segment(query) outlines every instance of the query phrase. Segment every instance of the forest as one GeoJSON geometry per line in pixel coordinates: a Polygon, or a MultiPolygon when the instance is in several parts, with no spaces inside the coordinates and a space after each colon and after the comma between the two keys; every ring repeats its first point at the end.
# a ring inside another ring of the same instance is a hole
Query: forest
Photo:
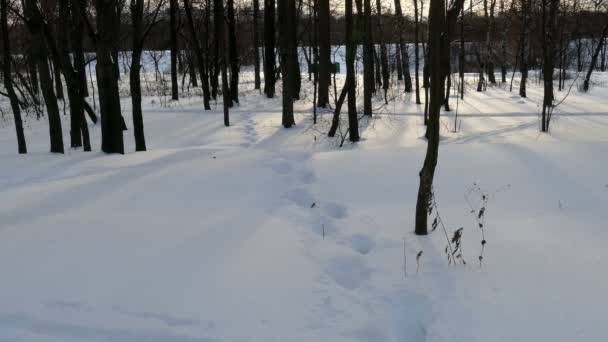
{"type": "Polygon", "coordinates": [[[608,277],[597,271],[608,266],[604,213],[608,205],[608,2],[604,0],[0,0],[0,275],[0,341],[553,341],[606,341],[608,333],[602,326],[608,277]]]}

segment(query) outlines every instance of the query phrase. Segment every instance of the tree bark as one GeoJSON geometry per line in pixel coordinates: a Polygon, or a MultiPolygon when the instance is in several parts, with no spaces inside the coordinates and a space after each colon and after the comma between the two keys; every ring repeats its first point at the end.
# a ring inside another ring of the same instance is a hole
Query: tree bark
{"type": "Polygon", "coordinates": [[[280,29],[280,57],[283,80],[282,109],[282,125],[286,128],[292,127],[295,124],[293,110],[293,104],[295,95],[296,69],[294,65],[294,54],[297,59],[297,49],[294,38],[295,30],[295,0],[281,0],[278,5],[279,12],[278,13],[280,29]]]}
{"type": "Polygon", "coordinates": [[[259,18],[259,0],[253,0],[253,34],[254,56],[254,89],[261,89],[260,66],[260,57],[259,34],[258,22],[259,18]]]}
{"type": "Polygon", "coordinates": [[[268,98],[273,98],[275,93],[275,49],[275,0],[265,0],[264,15],[264,35],[265,49],[264,72],[265,83],[264,92],[268,98]]]}
{"type": "Polygon", "coordinates": [[[591,75],[595,67],[600,51],[602,51],[605,43],[605,39],[608,33],[608,24],[606,24],[603,29],[601,35],[598,45],[594,51],[583,85],[583,89],[586,93],[589,89],[591,75]]]}
{"type": "Polygon", "coordinates": [[[214,0],[214,13],[215,35],[216,43],[219,48],[219,65],[221,70],[223,103],[224,123],[225,127],[230,125],[229,116],[229,108],[232,102],[230,94],[231,90],[229,86],[227,72],[227,64],[225,52],[225,47],[226,35],[224,23],[224,10],[222,0],[214,0]]]}
{"type": "Polygon", "coordinates": [[[190,32],[193,43],[193,48],[201,76],[201,82],[203,91],[204,109],[209,110],[211,109],[210,104],[209,78],[208,76],[205,58],[200,43],[199,37],[194,24],[194,20],[192,14],[192,9],[189,2],[191,0],[184,0],[184,7],[186,15],[187,21],[187,25],[190,32]]]}
{"type": "Polygon", "coordinates": [[[120,98],[119,95],[116,60],[112,57],[117,39],[117,30],[115,26],[117,13],[117,0],[95,0],[97,30],[95,47],[97,56],[96,73],[99,92],[99,98],[101,114],[102,147],[102,151],[106,153],[117,153],[124,154],[123,128],[124,120],[121,114],[120,98]]]}
{"type": "Polygon", "coordinates": [[[356,43],[354,39],[353,10],[353,0],[345,0],[345,4],[346,54],[346,65],[347,71],[345,88],[346,86],[348,90],[347,106],[348,104],[349,134],[349,140],[352,142],[356,142],[360,140],[358,125],[358,121],[356,105],[356,77],[354,64],[356,55],[356,43]]]}
{"type": "Polygon", "coordinates": [[[419,77],[419,39],[420,35],[419,30],[419,21],[418,4],[418,0],[413,0],[414,4],[414,38],[415,72],[415,98],[416,104],[421,104],[420,96],[419,77]]]}
{"type": "Polygon", "coordinates": [[[24,12],[27,28],[30,33],[32,41],[32,57],[38,70],[40,79],[40,86],[46,106],[49,124],[50,148],[50,152],[55,153],[64,153],[63,139],[60,114],[54,89],[54,86],[49,67],[49,53],[45,43],[44,32],[44,20],[34,0],[26,0],[24,6],[24,12]]]}
{"type": "Polygon", "coordinates": [[[239,57],[237,49],[237,43],[235,21],[234,4],[234,0],[227,0],[228,33],[229,48],[230,72],[230,90],[231,100],[236,103],[239,103],[238,93],[239,71],[239,57]]]}
{"type": "Polygon", "coordinates": [[[319,32],[319,55],[318,76],[319,80],[318,85],[318,106],[325,108],[329,103],[329,91],[331,75],[331,49],[330,40],[331,36],[330,31],[330,7],[329,0],[318,0],[318,27],[317,31],[319,32]]]}
{"type": "MultiPolygon", "coordinates": [[[[177,0],[170,0],[170,40],[171,74],[171,78],[172,100],[179,100],[178,79],[177,61],[178,59],[178,45],[177,24],[179,12],[179,8],[177,0]]],[[[136,0],[135,2],[131,1],[132,11],[134,6],[138,8],[140,0],[136,0]]],[[[135,23],[132,23],[134,30],[135,28],[135,23]]],[[[141,26],[141,22],[138,24],[141,26]]],[[[141,31],[141,27],[138,29],[141,31]]],[[[144,145],[144,151],[145,149],[145,143],[144,145]]],[[[132,18],[133,20],[133,13],[132,18]]]]}
{"type": "Polygon", "coordinates": [[[10,44],[9,35],[8,22],[7,18],[9,10],[7,0],[0,0],[0,29],[2,33],[2,40],[3,46],[2,51],[3,61],[2,65],[4,80],[4,85],[9,97],[10,102],[14,117],[17,141],[19,155],[27,153],[27,148],[24,134],[22,121],[18,98],[14,90],[12,77],[10,44]]]}

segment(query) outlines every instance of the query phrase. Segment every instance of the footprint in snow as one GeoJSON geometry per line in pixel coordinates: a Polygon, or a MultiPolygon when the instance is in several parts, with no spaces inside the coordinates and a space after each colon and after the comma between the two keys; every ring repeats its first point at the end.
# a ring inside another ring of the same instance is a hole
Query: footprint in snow
{"type": "Polygon", "coordinates": [[[356,234],[348,238],[352,249],[361,254],[366,255],[371,251],[375,244],[371,237],[367,235],[363,234],[356,234]]]}
{"type": "Polygon", "coordinates": [[[358,288],[371,277],[372,269],[366,266],[364,262],[358,258],[353,257],[339,256],[341,257],[336,257],[329,261],[325,271],[333,281],[340,286],[347,289],[353,290],[358,288]]]}
{"type": "Polygon", "coordinates": [[[288,192],[284,196],[285,198],[300,207],[312,207],[314,202],[312,195],[308,191],[298,188],[288,192]]]}

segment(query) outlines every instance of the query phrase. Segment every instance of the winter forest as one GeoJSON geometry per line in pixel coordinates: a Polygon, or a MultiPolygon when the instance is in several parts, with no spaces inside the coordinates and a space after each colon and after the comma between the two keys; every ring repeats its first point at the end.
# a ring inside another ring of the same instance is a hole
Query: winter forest
{"type": "Polygon", "coordinates": [[[605,319],[608,258],[606,214],[608,203],[608,0],[0,0],[0,342],[379,341],[395,342],[608,341],[605,319]]]}

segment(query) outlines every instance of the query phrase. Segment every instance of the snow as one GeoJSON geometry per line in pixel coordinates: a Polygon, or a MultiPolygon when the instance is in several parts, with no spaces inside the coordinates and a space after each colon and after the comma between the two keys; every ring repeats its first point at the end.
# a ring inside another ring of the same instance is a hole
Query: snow
{"type": "MultiPolygon", "coordinates": [[[[253,90],[245,72],[240,106],[231,111],[231,128],[223,127],[221,103],[214,103],[212,112],[203,112],[200,96],[164,102],[161,95],[149,93],[143,103],[148,152],[135,153],[131,130],[125,132],[126,156],[68,150],[65,155],[49,155],[46,120],[25,119],[29,155],[17,155],[12,120],[6,115],[0,131],[0,341],[176,341],[607,341],[608,332],[603,325],[608,285],[605,212],[608,202],[608,135],[607,88],[597,86],[587,95],[574,90],[556,112],[550,134],[537,133],[542,88],[531,81],[528,100],[497,86],[482,94],[473,90],[474,74],[464,100],[450,102],[459,114],[458,132],[452,132],[455,112],[444,113],[435,191],[439,209],[450,232],[464,226],[463,249],[467,265],[448,266],[444,251],[446,240],[440,229],[425,238],[412,234],[418,175],[426,147],[421,111],[410,96],[394,92],[398,99],[385,107],[381,98],[374,99],[379,116],[362,120],[362,142],[338,147],[339,140],[324,136],[331,113],[322,113],[317,128],[310,121],[311,88],[305,77],[303,100],[296,103],[297,127],[285,130],[280,124],[280,98],[270,100],[253,90]],[[482,268],[478,261],[481,236],[463,195],[475,183],[491,195],[486,216],[486,246],[482,268]],[[418,271],[415,255],[423,250],[418,271]]],[[[99,149],[99,126],[90,125],[94,149],[99,149]]],[[[122,102],[128,126],[131,121],[129,99],[122,102]]],[[[64,135],[67,143],[69,125],[64,117],[64,135]]],[[[600,84],[608,75],[596,74],[600,84]]]]}

